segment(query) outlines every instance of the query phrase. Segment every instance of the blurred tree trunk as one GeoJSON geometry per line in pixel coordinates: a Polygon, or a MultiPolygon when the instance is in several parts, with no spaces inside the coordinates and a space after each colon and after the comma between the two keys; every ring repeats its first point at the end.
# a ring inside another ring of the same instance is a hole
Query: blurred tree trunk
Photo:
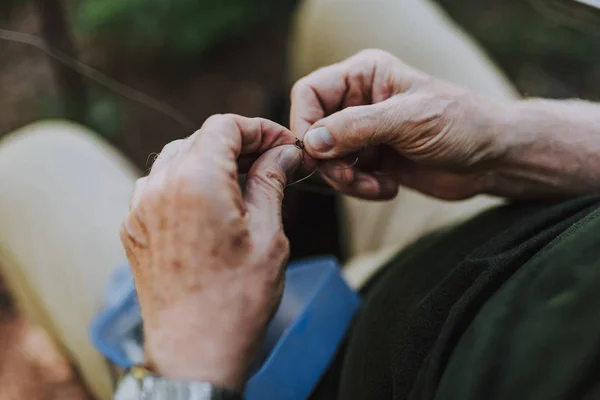
{"type": "MultiPolygon", "coordinates": [[[[41,22],[41,34],[47,44],[68,56],[77,59],[76,51],[73,37],[68,26],[65,10],[60,0],[34,0],[41,22]]],[[[87,91],[82,76],[74,70],[62,64],[56,60],[52,59],[53,68],[55,76],[65,107],[66,117],[81,123],[85,123],[88,102],[87,91]]]]}

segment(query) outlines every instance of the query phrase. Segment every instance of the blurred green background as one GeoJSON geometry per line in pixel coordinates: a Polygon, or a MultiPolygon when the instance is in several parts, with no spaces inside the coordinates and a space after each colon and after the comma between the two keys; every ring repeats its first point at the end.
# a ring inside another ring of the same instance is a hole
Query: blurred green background
{"type": "MultiPolygon", "coordinates": [[[[249,0],[229,0],[225,1],[215,0],[182,0],[178,1],[166,0],[85,0],[78,3],[75,10],[74,25],[78,32],[85,35],[119,35],[133,48],[148,48],[166,52],[178,56],[187,56],[199,54],[223,40],[246,32],[255,24],[278,14],[263,1],[249,0]]],[[[269,5],[277,7],[281,5],[281,1],[274,1],[269,5]]]]}
{"type": "MultiPolygon", "coordinates": [[[[289,29],[294,9],[300,0],[3,0],[0,4],[0,28],[41,35],[47,42],[125,84],[165,103],[188,117],[190,126],[185,126],[162,113],[131,100],[54,62],[38,49],[19,43],[0,41],[0,136],[28,123],[46,117],[67,117],[87,124],[118,148],[143,170],[147,168],[148,154],[159,151],[168,141],[185,136],[211,114],[225,112],[267,117],[285,123],[289,86],[285,74],[289,29]]],[[[524,95],[560,98],[576,97],[597,100],[600,93],[600,17],[580,7],[563,7],[569,0],[436,0],[439,4],[483,46],[524,95]]],[[[290,235],[293,256],[339,252],[333,197],[287,196],[284,211],[289,222],[297,227],[290,235]],[[320,227],[320,235],[314,235],[315,225],[320,227]]]]}
{"type": "MultiPolygon", "coordinates": [[[[272,116],[280,111],[277,102],[286,97],[284,74],[286,42],[291,13],[299,0],[4,0],[0,6],[0,18],[5,28],[41,34],[52,44],[64,49],[65,41],[71,41],[78,58],[129,85],[161,99],[190,116],[195,125],[212,112],[229,111],[272,116]]],[[[595,29],[591,29],[584,13],[569,15],[556,10],[560,0],[437,0],[451,16],[478,40],[524,94],[529,96],[597,98],[600,88],[600,37],[595,29]]],[[[0,107],[0,135],[40,117],[67,116],[87,124],[113,142],[139,164],[154,147],[180,132],[180,128],[169,129],[169,118],[146,109],[91,81],[72,74],[52,79],[46,57],[37,50],[17,43],[0,43],[0,77],[4,77],[0,107]],[[166,136],[159,129],[173,133],[166,136]]]]}

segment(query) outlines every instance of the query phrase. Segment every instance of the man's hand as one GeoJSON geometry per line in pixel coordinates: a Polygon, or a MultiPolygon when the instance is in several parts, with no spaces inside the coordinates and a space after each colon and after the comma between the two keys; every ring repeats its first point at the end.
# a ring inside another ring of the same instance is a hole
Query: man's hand
{"type": "Polygon", "coordinates": [[[302,163],[302,152],[292,145],[297,139],[285,128],[265,119],[250,119],[232,115],[220,115],[209,118],[198,132],[186,139],[173,142],[167,145],[156,160],[149,175],[137,181],[132,200],[130,214],[122,227],[122,238],[134,275],[144,323],[146,349],[153,367],[163,376],[174,378],[202,380],[233,390],[242,390],[266,326],[281,299],[284,281],[283,269],[289,254],[289,244],[282,227],[281,208],[286,178],[302,163]],[[261,154],[249,169],[244,193],[239,189],[237,172],[261,154]]]}
{"type": "Polygon", "coordinates": [[[441,81],[406,65],[388,53],[377,50],[366,50],[340,63],[318,70],[297,82],[292,91],[291,127],[294,134],[304,138],[306,152],[313,158],[323,160],[339,159],[346,156],[345,161],[323,163],[320,168],[323,178],[335,188],[347,194],[368,199],[389,199],[396,195],[400,183],[430,195],[446,199],[463,199],[488,190],[492,184],[490,168],[502,154],[504,147],[496,134],[494,120],[499,113],[499,106],[463,88],[441,81]],[[355,159],[358,152],[358,169],[344,168],[355,159]]]}

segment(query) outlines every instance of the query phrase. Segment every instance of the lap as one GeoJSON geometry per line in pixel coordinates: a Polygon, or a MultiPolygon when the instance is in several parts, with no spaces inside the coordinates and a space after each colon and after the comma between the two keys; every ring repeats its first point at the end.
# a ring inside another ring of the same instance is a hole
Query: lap
{"type": "Polygon", "coordinates": [[[365,290],[365,302],[336,370],[329,373],[339,377],[338,387],[328,387],[344,400],[380,398],[398,399],[419,398],[427,399],[550,398],[574,398],[569,390],[578,385],[584,385],[581,390],[592,390],[593,381],[580,382],[581,371],[594,367],[600,347],[596,339],[600,328],[596,284],[600,285],[600,259],[597,255],[597,234],[600,196],[592,196],[551,206],[513,205],[491,210],[457,227],[439,232],[422,239],[395,257],[365,290]],[[553,391],[564,395],[548,396],[553,391]],[[589,307],[584,304],[591,301],[595,303],[589,307]]]}

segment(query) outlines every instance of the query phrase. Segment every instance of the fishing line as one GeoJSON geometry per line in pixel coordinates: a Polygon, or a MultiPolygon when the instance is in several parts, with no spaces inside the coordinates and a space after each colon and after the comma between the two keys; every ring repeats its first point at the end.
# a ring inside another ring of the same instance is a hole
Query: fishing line
{"type": "Polygon", "coordinates": [[[110,90],[122,96],[147,107],[171,118],[177,122],[188,131],[194,131],[196,126],[186,115],[164,102],[157,99],[115,80],[102,72],[94,68],[79,61],[57,49],[49,45],[41,38],[30,34],[2,29],[0,29],[0,39],[29,45],[35,47],[66,66],[74,70],[83,76],[104,86],[110,90]]]}
{"type": "MultiPolygon", "coordinates": [[[[31,34],[8,30],[0,28],[0,39],[11,42],[15,42],[32,46],[38,49],[67,67],[74,70],[83,76],[130,100],[138,103],[164,115],[169,117],[181,125],[186,131],[194,131],[197,125],[183,113],[164,102],[120,82],[100,71],[66,54],[60,50],[47,44],[42,38],[31,34]]],[[[311,178],[317,171],[316,167],[309,175],[287,185],[287,187],[297,185],[296,189],[323,193],[324,188],[305,184],[298,185],[311,178]]],[[[348,169],[353,167],[358,161],[359,157],[357,156],[353,163],[348,166],[333,169],[348,169]]],[[[295,145],[303,150],[304,147],[303,143],[298,139],[295,145]]],[[[149,160],[155,153],[152,153],[148,157],[149,160]]],[[[334,194],[330,192],[326,194],[334,194]]]]}
{"type": "MultiPolygon", "coordinates": [[[[293,186],[308,180],[317,172],[318,168],[317,166],[310,174],[298,180],[292,182],[286,185],[286,187],[293,186]]],[[[342,167],[338,167],[330,166],[329,168],[340,170],[344,170],[349,169],[355,166],[359,159],[358,154],[356,158],[350,165],[342,167]]],[[[303,141],[297,138],[294,145],[300,150],[304,150],[305,147],[303,141]]],[[[306,186],[301,186],[304,187],[306,186]]]]}
{"type": "Polygon", "coordinates": [[[317,172],[317,168],[315,168],[310,174],[298,180],[292,182],[286,185],[286,188],[292,186],[296,185],[309,179],[317,172]]]}
{"type": "Polygon", "coordinates": [[[600,36],[600,31],[598,23],[600,20],[600,12],[589,6],[578,4],[565,4],[566,1],[575,2],[572,0],[527,0],[531,7],[543,17],[555,24],[559,26],[567,27],[584,34],[594,37],[600,36]]]}

